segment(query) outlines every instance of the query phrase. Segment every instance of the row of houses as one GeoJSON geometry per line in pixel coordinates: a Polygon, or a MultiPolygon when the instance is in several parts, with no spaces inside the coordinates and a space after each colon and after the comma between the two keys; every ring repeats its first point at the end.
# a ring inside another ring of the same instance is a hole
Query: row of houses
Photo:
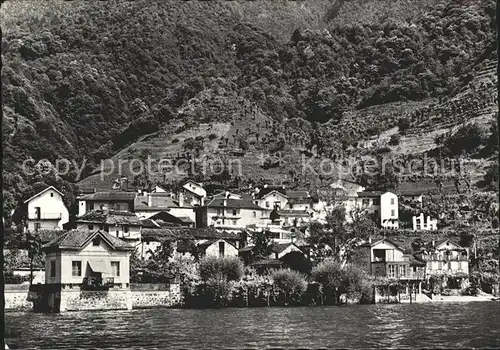
{"type": "MultiPolygon", "coordinates": [[[[288,190],[283,187],[266,186],[254,189],[249,193],[234,193],[225,191],[209,197],[201,184],[188,180],[176,193],[166,191],[158,186],[150,192],[127,192],[117,191],[88,193],[78,196],[78,211],[77,220],[92,225],[88,218],[89,213],[100,212],[132,213],[140,220],[160,220],[168,224],[202,228],[209,227],[238,231],[251,227],[273,231],[273,233],[286,235],[312,221],[324,222],[328,213],[334,205],[343,205],[346,210],[346,220],[350,221],[355,211],[373,215],[379,222],[381,227],[389,229],[399,229],[399,197],[422,203],[422,194],[406,194],[398,195],[389,191],[381,192],[365,191],[363,187],[347,181],[338,181],[329,186],[329,199],[318,193],[313,198],[307,190],[288,190]]],[[[25,201],[27,212],[26,229],[32,231],[44,229],[62,229],[69,221],[69,213],[63,201],[63,194],[53,187],[49,187],[25,201]]],[[[414,230],[437,230],[437,220],[421,214],[412,217],[412,226],[414,230]]],[[[134,224],[115,220],[113,230],[117,229],[120,235],[133,228],[134,224]]]]}

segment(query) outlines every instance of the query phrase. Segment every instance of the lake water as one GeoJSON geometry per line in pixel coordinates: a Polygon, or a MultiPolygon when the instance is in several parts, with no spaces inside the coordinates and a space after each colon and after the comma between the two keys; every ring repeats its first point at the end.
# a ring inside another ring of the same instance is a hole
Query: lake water
{"type": "Polygon", "coordinates": [[[256,308],[241,309],[235,308],[211,310],[156,309],[142,310],[89,312],[72,312],[61,314],[10,313],[5,314],[6,341],[10,348],[45,348],[49,349],[64,348],[194,348],[261,348],[265,347],[282,348],[361,348],[381,347],[386,348],[500,348],[500,302],[473,302],[469,303],[453,303],[370,305],[354,305],[338,307],[256,308]]]}

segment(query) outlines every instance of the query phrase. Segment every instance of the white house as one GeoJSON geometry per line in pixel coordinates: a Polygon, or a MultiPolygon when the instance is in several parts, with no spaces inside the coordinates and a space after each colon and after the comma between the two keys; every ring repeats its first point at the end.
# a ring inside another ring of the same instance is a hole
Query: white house
{"type": "Polygon", "coordinates": [[[250,200],[238,199],[215,198],[209,201],[205,206],[199,207],[195,207],[196,217],[196,227],[208,227],[240,229],[246,228],[249,225],[257,225],[269,222],[269,211],[257,205],[250,200]]]}
{"type": "Polygon", "coordinates": [[[288,197],[284,194],[276,190],[271,191],[264,194],[260,195],[260,198],[256,201],[259,206],[263,208],[271,210],[276,209],[284,209],[288,201],[288,197]]]}
{"type": "Polygon", "coordinates": [[[135,246],[139,244],[141,237],[142,222],[134,213],[110,211],[106,210],[98,210],[90,212],[78,217],[76,221],[77,229],[81,231],[89,231],[93,232],[98,229],[110,234],[127,242],[135,246]]]}
{"type": "Polygon", "coordinates": [[[177,199],[173,198],[169,193],[149,193],[138,195],[137,196],[134,201],[134,213],[141,219],[147,219],[160,213],[161,212],[167,212],[171,215],[178,217],[188,217],[193,223],[195,220],[195,214],[193,210],[193,206],[185,202],[183,192],[180,192],[177,199]]]}
{"type": "MultiPolygon", "coordinates": [[[[395,229],[399,228],[398,196],[391,192],[373,192],[368,191],[357,193],[357,197],[353,198],[355,203],[353,207],[364,212],[373,214],[380,218],[380,223],[381,227],[386,228],[395,229]]],[[[348,217],[349,213],[347,213],[348,217]]]]}
{"type": "Polygon", "coordinates": [[[119,211],[124,211],[133,212],[134,208],[134,201],[137,194],[134,192],[113,191],[111,192],[99,192],[83,195],[78,197],[78,215],[81,216],[88,212],[101,209],[101,210],[106,208],[110,210],[119,211]]]}
{"type": "Polygon", "coordinates": [[[450,240],[448,239],[436,244],[433,241],[433,247],[419,253],[420,257],[427,262],[427,273],[430,275],[440,275],[445,274],[450,275],[463,274],[468,275],[469,271],[469,250],[450,240]]]}
{"type": "Polygon", "coordinates": [[[23,202],[27,208],[27,224],[26,229],[30,231],[45,230],[63,229],[63,225],[69,222],[69,212],[63,201],[63,194],[52,186],[50,186],[23,202]]]}
{"type": "Polygon", "coordinates": [[[238,249],[232,244],[223,239],[215,239],[213,240],[209,240],[203,243],[197,245],[199,252],[199,256],[200,258],[209,256],[221,258],[224,257],[238,257],[238,249]]]}
{"type": "Polygon", "coordinates": [[[46,254],[45,279],[45,284],[55,284],[60,285],[64,288],[68,286],[78,286],[82,288],[105,287],[112,287],[129,288],[129,258],[131,253],[135,248],[123,241],[101,230],[91,231],[85,231],[71,230],[52,241],[42,247],[46,254]]]}
{"type": "Polygon", "coordinates": [[[185,198],[186,203],[188,203],[192,206],[200,206],[204,204],[204,201],[207,196],[206,190],[203,188],[202,184],[189,180],[182,187],[185,198]]]}
{"type": "Polygon", "coordinates": [[[433,219],[429,216],[425,217],[423,213],[420,213],[420,215],[412,217],[412,223],[414,232],[415,231],[419,230],[423,230],[430,231],[437,230],[437,219],[433,219]]]}

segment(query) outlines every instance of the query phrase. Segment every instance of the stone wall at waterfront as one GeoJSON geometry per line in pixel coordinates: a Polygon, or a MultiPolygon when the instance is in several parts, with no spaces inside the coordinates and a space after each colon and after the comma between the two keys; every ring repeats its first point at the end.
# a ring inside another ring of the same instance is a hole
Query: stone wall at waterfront
{"type": "Polygon", "coordinates": [[[142,308],[165,307],[173,307],[181,305],[182,301],[180,286],[179,284],[171,284],[166,286],[157,285],[149,289],[142,286],[131,286],[132,308],[142,308]]]}
{"type": "Polygon", "coordinates": [[[60,305],[59,309],[61,312],[66,311],[106,310],[132,309],[131,298],[131,291],[128,289],[111,289],[106,291],[97,291],[63,290],[60,294],[60,305]]]}
{"type": "Polygon", "coordinates": [[[5,310],[19,311],[26,310],[32,310],[33,306],[32,302],[27,300],[29,288],[29,285],[24,285],[20,284],[18,285],[13,285],[5,284],[4,289],[5,310]]]}
{"type": "Polygon", "coordinates": [[[81,290],[79,286],[43,285],[33,285],[29,293],[27,289],[24,293],[23,297],[27,304],[29,309],[33,308],[36,312],[55,312],[76,311],[99,310],[116,310],[138,308],[173,307],[181,305],[182,299],[180,285],[176,284],[131,284],[130,288],[113,288],[106,290],[81,290]],[[27,296],[29,301],[26,300],[27,296]]]}

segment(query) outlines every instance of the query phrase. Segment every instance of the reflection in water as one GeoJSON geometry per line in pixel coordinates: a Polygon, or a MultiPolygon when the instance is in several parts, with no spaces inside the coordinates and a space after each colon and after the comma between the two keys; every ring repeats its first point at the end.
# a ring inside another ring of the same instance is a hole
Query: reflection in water
{"type": "Polygon", "coordinates": [[[76,312],[59,314],[7,313],[6,318],[6,341],[11,348],[151,348],[233,348],[237,347],[252,348],[270,347],[275,348],[319,347],[334,348],[371,348],[375,347],[390,348],[409,348],[422,347],[443,348],[500,347],[500,303],[496,302],[463,303],[378,305],[338,307],[267,308],[204,310],[153,309],[145,310],[90,312],[76,312]]]}

